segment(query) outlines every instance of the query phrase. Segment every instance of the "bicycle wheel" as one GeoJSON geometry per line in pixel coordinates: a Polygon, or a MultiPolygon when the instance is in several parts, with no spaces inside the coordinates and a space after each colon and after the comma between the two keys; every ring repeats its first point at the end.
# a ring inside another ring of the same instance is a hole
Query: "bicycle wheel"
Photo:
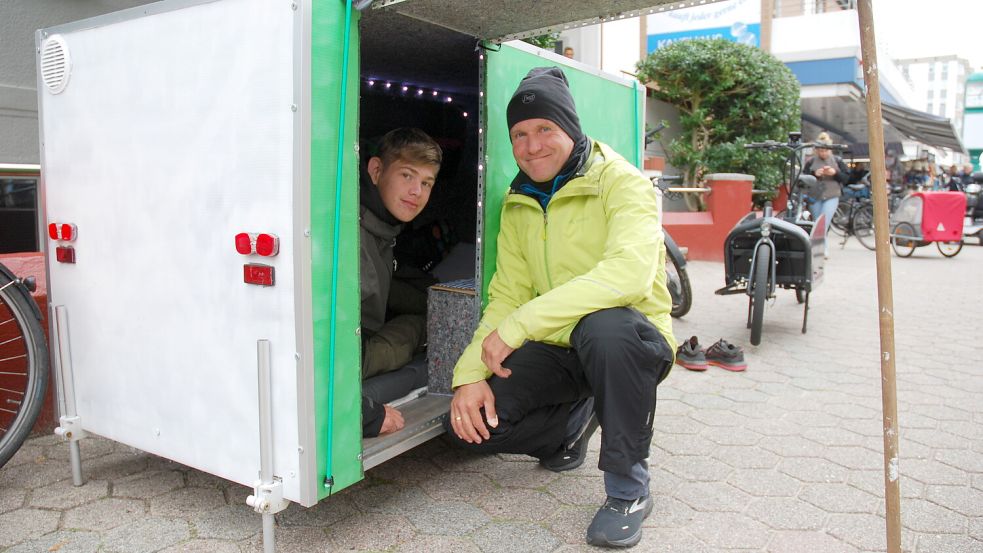
{"type": "Polygon", "coordinates": [[[948,242],[935,242],[940,253],[946,257],[954,257],[962,250],[962,241],[950,241],[948,242]]]}
{"type": "Polygon", "coordinates": [[[685,268],[680,267],[678,262],[667,250],[665,267],[667,279],[667,287],[670,293],[672,300],[671,316],[678,318],[687,314],[691,307],[692,301],[692,297],[691,286],[685,268]]]}
{"type": "Polygon", "coordinates": [[[851,230],[861,244],[866,248],[870,250],[876,250],[876,244],[873,223],[873,204],[867,204],[862,206],[855,212],[851,221],[851,230]]]}
{"type": "Polygon", "coordinates": [[[910,257],[917,246],[917,236],[914,228],[910,223],[902,222],[896,225],[892,231],[892,236],[891,240],[892,248],[898,257],[910,257]]]}
{"type": "Polygon", "coordinates": [[[24,293],[0,270],[0,468],[7,463],[28,436],[41,410],[48,379],[48,357],[43,330],[24,293]]]}
{"type": "Polygon", "coordinates": [[[849,202],[840,202],[837,207],[837,209],[832,218],[830,224],[829,231],[841,236],[845,236],[850,226],[851,208],[853,201],[849,202]]]}
{"type": "Polygon", "coordinates": [[[767,294],[771,263],[771,247],[763,244],[759,249],[755,259],[753,288],[752,293],[752,308],[750,342],[753,345],[759,345],[761,340],[764,310],[767,294]]]}

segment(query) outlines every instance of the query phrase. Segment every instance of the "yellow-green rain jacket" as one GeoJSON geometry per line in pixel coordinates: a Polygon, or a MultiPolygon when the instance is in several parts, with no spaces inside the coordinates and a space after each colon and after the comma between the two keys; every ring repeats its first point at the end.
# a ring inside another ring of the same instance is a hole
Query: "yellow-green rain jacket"
{"type": "Polygon", "coordinates": [[[675,352],[676,346],[671,327],[671,298],[666,286],[664,242],[656,194],[650,179],[606,145],[594,140],[585,173],[568,181],[550,200],[545,211],[535,199],[519,193],[509,192],[502,209],[496,270],[489,288],[489,301],[473,338],[454,368],[453,387],[486,379],[492,374],[480,359],[483,339],[496,328],[504,342],[515,349],[530,340],[570,347],[570,334],[582,317],[612,307],[635,307],[654,324],[675,352]]]}

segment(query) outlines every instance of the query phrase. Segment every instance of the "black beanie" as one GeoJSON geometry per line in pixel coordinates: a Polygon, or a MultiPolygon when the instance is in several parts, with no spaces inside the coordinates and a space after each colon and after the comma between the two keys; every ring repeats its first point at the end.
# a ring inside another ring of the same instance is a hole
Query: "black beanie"
{"type": "Polygon", "coordinates": [[[557,67],[540,67],[532,69],[520,83],[507,107],[507,122],[509,130],[519,122],[529,119],[541,118],[552,121],[558,125],[575,143],[579,143],[584,136],[565,74],[557,67]]]}

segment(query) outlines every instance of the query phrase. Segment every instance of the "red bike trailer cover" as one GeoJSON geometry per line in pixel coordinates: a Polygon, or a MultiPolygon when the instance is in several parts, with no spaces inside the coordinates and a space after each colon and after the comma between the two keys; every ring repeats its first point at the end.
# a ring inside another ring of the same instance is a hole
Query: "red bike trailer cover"
{"type": "Polygon", "coordinates": [[[922,197],[923,201],[921,230],[924,241],[962,241],[963,225],[966,206],[966,198],[963,192],[941,192],[913,192],[912,196],[922,197]]]}

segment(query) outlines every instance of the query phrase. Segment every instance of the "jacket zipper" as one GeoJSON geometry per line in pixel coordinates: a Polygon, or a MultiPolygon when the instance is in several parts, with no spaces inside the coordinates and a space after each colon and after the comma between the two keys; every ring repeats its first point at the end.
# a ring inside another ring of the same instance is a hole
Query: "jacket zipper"
{"type": "Polygon", "coordinates": [[[548,215],[547,208],[544,208],[543,212],[544,220],[543,239],[544,257],[545,273],[547,278],[547,282],[550,290],[553,288],[549,265],[548,246],[547,238],[548,232],[548,215]]]}

